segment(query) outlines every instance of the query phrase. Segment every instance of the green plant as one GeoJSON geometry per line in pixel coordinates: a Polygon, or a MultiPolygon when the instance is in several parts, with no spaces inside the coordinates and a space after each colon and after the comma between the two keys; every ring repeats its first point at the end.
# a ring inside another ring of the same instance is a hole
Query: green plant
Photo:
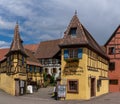
{"type": "Polygon", "coordinates": [[[47,75],[44,71],[43,75],[44,81],[47,81],[47,75]]]}
{"type": "Polygon", "coordinates": [[[67,62],[78,62],[80,60],[77,58],[69,58],[64,60],[67,62]]]}
{"type": "Polygon", "coordinates": [[[55,76],[53,74],[50,79],[50,83],[53,84],[51,83],[55,83],[55,76]]]}

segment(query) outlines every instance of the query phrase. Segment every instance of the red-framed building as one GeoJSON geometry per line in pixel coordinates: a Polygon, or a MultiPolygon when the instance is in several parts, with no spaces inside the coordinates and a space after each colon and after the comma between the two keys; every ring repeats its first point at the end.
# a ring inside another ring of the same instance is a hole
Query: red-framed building
{"type": "Polygon", "coordinates": [[[108,56],[109,56],[110,60],[109,67],[109,74],[108,72],[109,78],[109,92],[120,92],[120,25],[119,25],[108,40],[104,46],[106,47],[106,51],[108,56]]]}

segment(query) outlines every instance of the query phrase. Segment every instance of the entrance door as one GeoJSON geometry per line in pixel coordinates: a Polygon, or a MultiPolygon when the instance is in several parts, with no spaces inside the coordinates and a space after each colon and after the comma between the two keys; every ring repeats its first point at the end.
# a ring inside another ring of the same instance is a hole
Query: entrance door
{"type": "Polygon", "coordinates": [[[91,97],[95,96],[95,78],[91,78],[91,97]]]}
{"type": "Polygon", "coordinates": [[[15,96],[19,96],[20,91],[19,93],[20,90],[19,85],[19,80],[15,80],[15,96]]]}

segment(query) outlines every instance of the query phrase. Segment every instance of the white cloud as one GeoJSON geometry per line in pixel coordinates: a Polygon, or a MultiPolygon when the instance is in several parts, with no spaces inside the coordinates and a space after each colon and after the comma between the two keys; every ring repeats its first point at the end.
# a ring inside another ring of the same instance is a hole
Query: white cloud
{"type": "Polygon", "coordinates": [[[13,29],[15,22],[10,22],[3,19],[3,17],[0,17],[0,26],[1,24],[0,29],[13,29]]]}
{"type": "Polygon", "coordinates": [[[4,41],[0,41],[0,48],[6,48],[10,47],[10,43],[4,41]]]}
{"type": "Polygon", "coordinates": [[[58,38],[63,35],[64,32],[71,19],[74,14],[74,11],[77,10],[78,12],[78,16],[80,20],[82,23],[99,43],[104,44],[105,42],[109,37],[120,22],[120,12],[119,14],[120,5],[119,7],[120,2],[119,0],[113,1],[115,0],[0,0],[0,31],[3,29],[8,29],[13,30],[15,25],[16,20],[18,20],[20,24],[20,31],[22,32],[21,36],[22,34],[23,39],[27,39],[23,41],[28,41],[28,40],[32,42],[33,40],[38,42],[40,38],[40,41],[45,40],[58,38]]]}

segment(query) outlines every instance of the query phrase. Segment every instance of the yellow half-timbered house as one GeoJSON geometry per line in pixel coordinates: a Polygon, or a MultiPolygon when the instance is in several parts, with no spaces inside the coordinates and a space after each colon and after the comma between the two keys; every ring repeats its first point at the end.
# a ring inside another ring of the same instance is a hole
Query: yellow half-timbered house
{"type": "Polygon", "coordinates": [[[65,30],[64,36],[59,46],[61,47],[61,84],[66,86],[66,94],[65,98],[66,100],[85,99],[89,99],[92,97],[93,97],[108,93],[108,62],[109,58],[107,57],[105,53],[95,40],[93,38],[87,30],[80,22],[77,16],[77,14],[75,14],[69,24],[66,31],[65,30]]]}
{"type": "Polygon", "coordinates": [[[24,48],[22,43],[23,43],[22,39],[20,37],[19,30],[19,26],[20,25],[16,24],[14,32],[14,37],[12,43],[10,47],[10,49],[1,49],[0,51],[3,51],[2,55],[0,55],[1,56],[0,63],[0,89],[2,89],[8,93],[12,95],[16,95],[16,96],[25,94],[26,93],[27,85],[32,85],[38,87],[42,85],[44,81],[43,80],[42,70],[42,66],[39,62],[35,57],[33,53],[29,50],[24,48]]]}

